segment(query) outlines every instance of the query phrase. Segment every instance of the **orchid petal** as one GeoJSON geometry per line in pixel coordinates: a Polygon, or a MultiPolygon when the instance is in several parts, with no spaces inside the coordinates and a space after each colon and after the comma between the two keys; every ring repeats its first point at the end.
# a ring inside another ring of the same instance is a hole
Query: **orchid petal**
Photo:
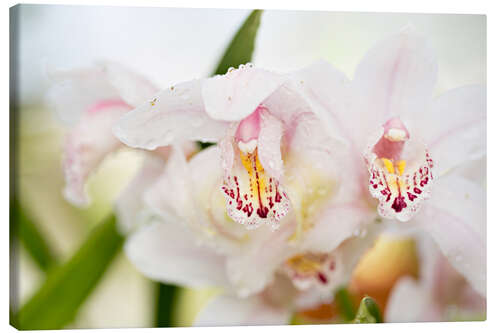
{"type": "MultiPolygon", "coordinates": [[[[309,106],[308,110],[301,111],[303,112],[309,111],[314,112],[317,117],[322,120],[323,125],[327,127],[328,132],[353,140],[354,138],[351,131],[359,125],[360,121],[359,117],[352,116],[344,112],[348,98],[348,92],[347,88],[349,81],[347,77],[326,61],[319,61],[298,71],[291,73],[290,76],[294,84],[294,89],[309,106]]],[[[283,99],[291,99],[288,95],[283,99]]],[[[295,102],[296,106],[301,103],[295,102]]]]}
{"type": "Polygon", "coordinates": [[[227,266],[227,272],[229,279],[240,297],[245,297],[262,291],[275,277],[275,272],[287,258],[296,254],[299,249],[290,247],[289,240],[293,233],[295,225],[292,220],[287,219],[287,224],[283,225],[274,232],[268,228],[260,228],[252,231],[250,238],[242,244],[238,252],[228,257],[227,266]]]}
{"type": "Polygon", "coordinates": [[[142,148],[152,150],[161,146],[167,146],[175,142],[195,140],[206,142],[216,142],[221,138],[225,131],[227,123],[211,119],[204,111],[203,103],[201,95],[201,80],[194,80],[177,85],[163,91],[151,99],[125,115],[113,128],[114,134],[123,142],[129,146],[136,148],[142,148]]]}
{"type": "Polygon", "coordinates": [[[131,231],[143,220],[144,208],[144,200],[143,196],[145,191],[159,178],[163,171],[165,166],[165,160],[157,155],[147,154],[144,160],[141,168],[118,197],[115,204],[115,212],[118,218],[118,228],[122,234],[126,234],[131,231]]]}
{"type": "Polygon", "coordinates": [[[173,219],[183,221],[190,221],[197,216],[194,208],[191,191],[190,175],[186,159],[181,149],[177,146],[173,146],[174,149],[171,153],[162,173],[144,193],[144,201],[157,214],[166,219],[173,219]]]}
{"type": "Polygon", "coordinates": [[[105,101],[119,101],[124,104],[119,94],[106,78],[103,67],[95,66],[94,67],[74,70],[52,70],[47,74],[53,83],[47,94],[47,101],[49,105],[63,122],[74,125],[80,120],[83,115],[93,108],[99,103],[105,101]]]}
{"type": "Polygon", "coordinates": [[[466,86],[449,91],[437,99],[433,104],[431,109],[416,116],[414,121],[420,131],[424,133],[429,148],[436,161],[436,166],[439,170],[439,175],[466,161],[480,158],[486,154],[486,89],[481,86],[466,86]],[[441,118],[445,121],[435,121],[441,118]]]}
{"type": "MultiPolygon", "coordinates": [[[[304,113],[296,118],[293,131],[288,141],[288,148],[285,153],[286,173],[283,184],[292,203],[297,222],[296,238],[310,229],[310,232],[315,233],[315,225],[318,221],[318,214],[325,208],[332,205],[341,205],[358,199],[358,186],[351,186],[357,182],[344,181],[355,177],[360,168],[352,165],[352,159],[347,153],[347,149],[343,142],[335,138],[325,130],[320,119],[311,113],[304,113]]],[[[352,209],[354,215],[358,209],[357,207],[352,209]]],[[[346,222],[351,221],[347,218],[346,222]]]]}
{"type": "Polygon", "coordinates": [[[243,66],[234,70],[230,70],[227,74],[215,76],[206,80],[203,84],[202,91],[203,99],[207,114],[212,118],[217,120],[232,121],[238,121],[243,119],[256,110],[258,106],[280,86],[284,83],[286,77],[265,70],[254,68],[251,66],[243,66]]]}
{"type": "Polygon", "coordinates": [[[108,154],[115,151],[121,147],[121,143],[112,135],[111,128],[114,122],[127,111],[130,110],[128,106],[118,101],[119,102],[107,102],[99,104],[89,112],[85,113],[79,123],[68,133],[63,150],[63,166],[66,182],[66,186],[63,192],[66,199],[72,203],[79,206],[85,206],[91,203],[85,188],[88,178],[92,173],[100,164],[108,154]]]}
{"type": "Polygon", "coordinates": [[[140,229],[128,238],[125,247],[125,251],[129,259],[143,274],[152,279],[166,283],[172,283],[190,287],[225,286],[229,283],[226,279],[224,267],[225,261],[223,257],[218,255],[209,248],[198,244],[190,231],[182,226],[176,221],[161,221],[152,223],[140,229]]]}
{"type": "Polygon", "coordinates": [[[467,179],[459,176],[450,175],[446,177],[441,177],[436,183],[432,199],[415,219],[418,224],[431,235],[443,253],[455,269],[464,276],[478,293],[485,296],[486,292],[486,197],[486,191],[467,179]]]}
{"type": "Polygon", "coordinates": [[[410,277],[404,277],[398,281],[391,293],[385,313],[386,322],[415,322],[424,321],[423,315],[426,311],[430,313],[436,313],[434,317],[436,321],[439,321],[439,312],[432,303],[430,290],[426,290],[424,286],[410,277]]]}
{"type": "Polygon", "coordinates": [[[468,161],[465,162],[453,170],[453,174],[460,175],[467,179],[472,181],[481,186],[486,186],[487,182],[487,158],[485,154],[482,158],[468,161]]]}
{"type": "Polygon", "coordinates": [[[102,62],[101,65],[104,73],[111,86],[117,91],[122,100],[131,106],[135,107],[138,106],[153,96],[158,90],[151,82],[141,75],[140,75],[129,70],[120,64],[111,62],[102,62]]]}
{"type": "Polygon", "coordinates": [[[426,39],[414,32],[413,27],[407,27],[397,34],[377,43],[372,49],[368,51],[363,59],[357,67],[353,81],[353,88],[361,95],[363,104],[359,106],[367,116],[365,122],[369,124],[375,120],[379,120],[371,124],[376,126],[396,115],[402,115],[413,112],[418,112],[427,107],[431,99],[437,76],[437,62],[435,54],[426,39]]]}
{"type": "Polygon", "coordinates": [[[462,315],[475,317],[485,312],[485,299],[475,292],[462,276],[450,264],[447,258],[443,256],[436,244],[428,234],[415,233],[419,254],[419,277],[417,282],[411,278],[403,278],[399,280],[391,292],[386,309],[386,321],[391,322],[428,321],[445,321],[450,319],[447,311],[451,307],[462,315]]]}
{"type": "Polygon", "coordinates": [[[198,316],[196,320],[195,326],[229,326],[252,325],[282,325],[287,324],[291,313],[282,307],[275,307],[270,304],[267,304],[263,298],[258,296],[242,299],[227,295],[223,295],[216,298],[205,307],[198,316]]]}
{"type": "Polygon", "coordinates": [[[261,112],[261,128],[258,140],[258,144],[257,148],[259,153],[259,158],[264,170],[268,173],[270,177],[274,178],[280,182],[283,174],[283,161],[281,155],[281,141],[283,133],[283,127],[281,121],[271,115],[267,112],[261,112]]]}

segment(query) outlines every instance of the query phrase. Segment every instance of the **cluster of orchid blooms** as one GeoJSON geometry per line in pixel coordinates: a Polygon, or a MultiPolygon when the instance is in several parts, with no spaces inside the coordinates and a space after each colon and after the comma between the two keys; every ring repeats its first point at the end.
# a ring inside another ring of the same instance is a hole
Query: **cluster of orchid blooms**
{"type": "Polygon", "coordinates": [[[432,95],[437,75],[437,61],[426,40],[409,28],[375,45],[360,63],[352,80],[323,60],[290,74],[279,74],[248,64],[229,69],[227,74],[185,82],[160,91],[144,78],[112,63],[101,63],[90,69],[52,73],[56,83],[49,95],[62,118],[74,123],[64,145],[65,197],[74,204],[85,205],[89,202],[85,187],[88,177],[110,153],[124,147],[138,148],[144,155],[143,165],[115,203],[121,231],[127,235],[126,252],[132,263],[149,278],[190,287],[221,287],[221,294],[208,304],[197,317],[197,325],[288,324],[293,313],[332,301],[335,290],[347,283],[357,262],[381,233],[409,234],[418,241],[421,273],[418,280],[401,279],[393,290],[386,312],[386,321],[445,320],[449,304],[474,313],[484,313],[486,289],[485,274],[485,197],[486,115],[484,86],[460,87],[434,99],[432,95]],[[218,143],[200,152],[196,141],[218,143]]]}

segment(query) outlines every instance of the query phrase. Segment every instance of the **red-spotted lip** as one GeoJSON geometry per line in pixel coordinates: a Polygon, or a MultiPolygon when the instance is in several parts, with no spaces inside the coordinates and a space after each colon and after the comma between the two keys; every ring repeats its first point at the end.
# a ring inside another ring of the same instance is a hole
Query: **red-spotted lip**
{"type": "Polygon", "coordinates": [[[434,177],[433,172],[434,162],[424,143],[414,139],[410,140],[408,131],[399,118],[394,127],[387,126],[388,122],[384,126],[374,144],[368,146],[364,155],[369,173],[369,190],[371,195],[379,201],[378,211],[381,216],[387,218],[393,218],[403,222],[410,220],[419,210],[424,200],[430,197],[434,177]],[[396,129],[401,132],[396,133],[402,140],[393,140],[387,137],[391,129],[396,129]]]}

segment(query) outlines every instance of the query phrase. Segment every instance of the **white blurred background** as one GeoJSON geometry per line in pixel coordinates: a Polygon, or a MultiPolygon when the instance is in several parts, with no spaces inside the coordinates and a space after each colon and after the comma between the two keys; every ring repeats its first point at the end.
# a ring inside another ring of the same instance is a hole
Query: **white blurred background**
{"type": "MultiPolygon", "coordinates": [[[[88,64],[97,59],[112,59],[143,73],[162,87],[181,81],[210,74],[228,42],[249,11],[243,10],[75,6],[52,5],[22,5],[20,19],[20,62],[21,98],[27,103],[39,100],[43,93],[46,82],[44,71],[46,66],[69,68],[88,64]]],[[[350,75],[366,50],[377,40],[397,31],[408,24],[414,25],[418,31],[428,36],[438,53],[440,69],[438,91],[469,83],[485,83],[486,71],[486,16],[476,15],[401,14],[319,12],[303,11],[266,11],[262,18],[261,26],[257,39],[253,63],[271,69],[286,71],[305,66],[320,57],[328,60],[350,75]]]]}
{"type": "MultiPolygon", "coordinates": [[[[49,82],[45,74],[46,68],[71,68],[88,65],[96,60],[107,59],[119,62],[147,76],[161,87],[166,87],[177,82],[210,75],[231,38],[250,10],[189,9],[157,8],[36,5],[22,5],[19,9],[18,26],[19,65],[17,74],[21,107],[19,183],[22,194],[21,201],[60,256],[65,259],[77,248],[92,225],[111,212],[113,199],[139,164],[137,156],[129,152],[123,152],[106,162],[91,180],[90,190],[95,202],[88,210],[78,210],[65,203],[61,195],[63,181],[60,166],[60,148],[64,129],[42,103],[49,82]]],[[[438,55],[439,75],[435,94],[466,84],[486,82],[486,17],[479,15],[347,13],[296,11],[264,11],[257,39],[253,62],[258,66],[283,72],[301,68],[320,58],[327,59],[351,78],[357,64],[367,50],[378,40],[410,24],[429,38],[438,55]]],[[[85,304],[73,327],[125,327],[150,326],[153,318],[154,291],[151,282],[140,276],[122,254],[113,264],[101,283],[85,304]]],[[[20,266],[21,296],[24,301],[37,287],[44,276],[23,252],[20,266]]],[[[194,314],[206,298],[206,292],[191,292],[184,299],[184,306],[187,310],[179,319],[181,324],[189,324],[194,314]]]]}

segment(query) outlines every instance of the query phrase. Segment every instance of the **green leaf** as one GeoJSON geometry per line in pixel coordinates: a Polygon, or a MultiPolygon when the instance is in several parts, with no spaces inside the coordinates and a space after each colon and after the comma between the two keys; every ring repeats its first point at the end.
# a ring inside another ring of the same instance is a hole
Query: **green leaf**
{"type": "Polygon", "coordinates": [[[355,307],[352,301],[351,297],[349,293],[345,287],[343,287],[338,290],[335,295],[335,301],[337,304],[339,308],[340,314],[346,322],[347,321],[352,321],[355,317],[356,313],[355,312],[355,307]]]}
{"type": "MultiPolygon", "coordinates": [[[[263,11],[261,10],[253,10],[236,33],[225,51],[216,69],[212,75],[225,74],[231,66],[232,67],[236,68],[241,64],[246,64],[252,60],[253,53],[255,44],[255,40],[260,23],[261,16],[263,11]]],[[[214,143],[208,142],[197,142],[201,150],[202,150],[214,145],[214,143]]]]}
{"type": "Polygon", "coordinates": [[[381,323],[382,319],[380,311],[375,301],[371,297],[366,296],[362,300],[358,309],[358,311],[354,320],[353,323],[381,323]]]}
{"type": "Polygon", "coordinates": [[[165,284],[161,283],[157,283],[156,311],[156,327],[172,327],[176,326],[176,311],[175,311],[181,289],[181,288],[175,285],[165,284]]]}
{"type": "Polygon", "coordinates": [[[19,329],[61,329],[75,318],[78,310],[97,284],[113,259],[121,248],[124,238],[117,231],[115,217],[111,216],[94,228],[88,238],[68,262],[52,270],[43,285],[34,295],[19,311],[16,318],[19,329]]]}
{"type": "Polygon", "coordinates": [[[17,198],[11,198],[10,212],[11,232],[11,237],[18,237],[24,247],[33,259],[40,269],[46,272],[57,263],[56,257],[36,225],[25,213],[22,209],[17,198]]]}
{"type": "Polygon", "coordinates": [[[245,64],[251,61],[255,44],[255,40],[260,23],[262,12],[262,10],[253,10],[244,22],[233,38],[226,50],[215,71],[214,70],[214,75],[221,74],[225,74],[230,67],[237,67],[241,64],[245,64]]]}

